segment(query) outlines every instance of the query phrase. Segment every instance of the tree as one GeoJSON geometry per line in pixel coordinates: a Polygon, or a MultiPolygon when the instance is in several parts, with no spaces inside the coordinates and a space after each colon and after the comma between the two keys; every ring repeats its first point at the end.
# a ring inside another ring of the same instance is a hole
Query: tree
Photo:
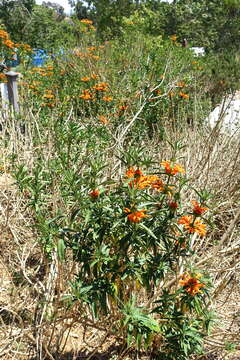
{"type": "Polygon", "coordinates": [[[222,51],[228,48],[235,49],[239,49],[240,23],[240,0],[225,0],[221,1],[217,0],[177,0],[169,6],[173,9],[171,12],[173,14],[169,19],[168,29],[170,29],[172,33],[176,33],[181,38],[188,38],[193,45],[198,46],[202,46],[217,51],[222,51]]]}
{"type": "Polygon", "coordinates": [[[73,26],[68,22],[64,20],[60,21],[56,21],[55,10],[46,6],[36,5],[33,10],[29,19],[25,26],[24,31],[22,35],[22,40],[29,43],[33,48],[52,49],[58,48],[66,45],[71,46],[74,41],[73,34],[73,26]]]}
{"type": "Polygon", "coordinates": [[[113,37],[121,34],[121,21],[123,17],[131,14],[135,7],[139,3],[132,0],[88,0],[84,1],[74,0],[69,0],[70,5],[74,8],[76,14],[79,19],[86,18],[86,17],[93,20],[95,25],[97,28],[97,34],[100,38],[113,37]]]}
{"type": "Polygon", "coordinates": [[[54,2],[46,1],[48,2],[43,1],[42,4],[44,6],[53,10],[54,10],[54,11],[56,15],[56,20],[59,21],[63,20],[65,17],[64,8],[60,5],[54,2]]]}
{"type": "Polygon", "coordinates": [[[18,42],[21,41],[22,34],[27,21],[30,17],[32,12],[35,5],[35,0],[0,0],[0,19],[1,23],[5,25],[7,31],[11,36],[12,39],[18,42]]]}

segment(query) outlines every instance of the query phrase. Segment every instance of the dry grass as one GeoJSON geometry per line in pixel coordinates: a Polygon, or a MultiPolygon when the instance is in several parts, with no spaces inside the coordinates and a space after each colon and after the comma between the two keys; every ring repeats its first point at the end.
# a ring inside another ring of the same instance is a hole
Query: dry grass
{"type": "MultiPolygon", "coordinates": [[[[137,355],[123,347],[120,340],[111,333],[111,319],[106,319],[96,324],[75,311],[65,312],[61,307],[59,295],[65,292],[64,283],[64,270],[55,256],[50,266],[44,258],[38,243],[37,235],[32,228],[33,219],[24,199],[14,184],[11,172],[9,159],[13,152],[18,154],[18,160],[31,165],[35,159],[30,126],[22,133],[19,124],[12,118],[6,124],[2,132],[1,143],[2,152],[1,156],[2,174],[0,178],[1,241],[0,260],[1,279],[0,284],[0,357],[6,360],[81,359],[130,359],[137,355]]],[[[212,132],[208,129],[186,129],[180,133],[172,133],[170,140],[182,138],[186,146],[182,153],[183,161],[190,176],[190,183],[192,187],[207,189],[214,195],[210,203],[211,213],[208,236],[202,240],[195,239],[196,256],[192,260],[201,269],[207,269],[211,274],[214,286],[212,293],[212,306],[216,309],[217,321],[213,333],[206,341],[207,354],[203,359],[240,359],[240,306],[238,302],[240,295],[240,284],[238,276],[240,268],[240,212],[239,208],[240,198],[240,137],[220,134],[217,127],[212,132]],[[229,346],[236,348],[232,354],[225,350],[229,346]]],[[[171,151],[168,142],[159,142],[157,136],[145,146],[156,160],[168,159],[171,151]]],[[[123,138],[114,149],[117,155],[123,144],[123,138]]],[[[147,354],[138,354],[138,358],[147,359],[151,357],[147,354]]],[[[185,198],[191,198],[190,190],[185,198]]],[[[111,149],[110,162],[114,155],[111,149]]],[[[120,165],[116,162],[115,169],[120,165]]],[[[36,120],[32,117],[32,123],[36,120]]]]}

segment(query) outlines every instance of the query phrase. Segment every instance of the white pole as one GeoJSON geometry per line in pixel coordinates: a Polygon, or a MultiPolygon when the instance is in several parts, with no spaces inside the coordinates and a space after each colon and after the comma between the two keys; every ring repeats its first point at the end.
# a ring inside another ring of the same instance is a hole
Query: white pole
{"type": "Polygon", "coordinates": [[[7,76],[8,83],[7,81],[7,86],[9,103],[13,105],[14,110],[17,112],[19,112],[18,98],[17,81],[19,74],[13,71],[10,71],[5,73],[6,77],[7,76]]]}
{"type": "Polygon", "coordinates": [[[9,101],[8,100],[8,96],[7,83],[0,83],[1,96],[2,100],[2,106],[3,110],[7,110],[9,101]]]}

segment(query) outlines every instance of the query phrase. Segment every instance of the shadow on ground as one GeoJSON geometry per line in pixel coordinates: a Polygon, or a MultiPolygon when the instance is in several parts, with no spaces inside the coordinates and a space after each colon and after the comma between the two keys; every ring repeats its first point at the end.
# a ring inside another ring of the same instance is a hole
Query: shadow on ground
{"type": "MultiPolygon", "coordinates": [[[[128,350],[125,345],[112,345],[104,351],[91,351],[93,352],[86,351],[82,351],[74,352],[72,351],[61,354],[51,354],[52,358],[47,356],[43,360],[53,360],[51,359],[58,360],[110,360],[119,359],[117,360],[136,359],[146,360],[155,359],[149,353],[148,355],[144,352],[138,352],[130,348],[128,350]]],[[[38,360],[37,356],[30,359],[31,360],[38,360]]]]}

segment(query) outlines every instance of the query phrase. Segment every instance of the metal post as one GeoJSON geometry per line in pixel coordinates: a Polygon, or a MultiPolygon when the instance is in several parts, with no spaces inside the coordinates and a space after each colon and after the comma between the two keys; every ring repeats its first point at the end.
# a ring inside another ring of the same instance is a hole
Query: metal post
{"type": "Polygon", "coordinates": [[[8,95],[9,103],[14,106],[13,107],[16,112],[19,112],[18,98],[17,81],[19,74],[13,71],[10,71],[5,73],[5,74],[7,77],[8,82],[7,83],[8,95]]]}

